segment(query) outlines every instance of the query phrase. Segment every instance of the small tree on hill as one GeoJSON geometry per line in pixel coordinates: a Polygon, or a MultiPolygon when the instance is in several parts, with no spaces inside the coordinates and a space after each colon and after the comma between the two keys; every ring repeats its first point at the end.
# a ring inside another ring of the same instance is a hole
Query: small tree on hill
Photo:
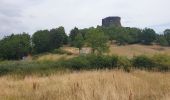
{"type": "Polygon", "coordinates": [[[80,50],[81,50],[84,44],[84,39],[82,35],[83,34],[78,34],[75,38],[74,42],[73,43],[74,46],[78,48],[79,48],[79,53],[80,55],[80,50]]]}
{"type": "Polygon", "coordinates": [[[107,51],[108,51],[108,45],[107,44],[108,40],[107,36],[103,33],[103,31],[96,29],[90,29],[88,33],[86,35],[87,43],[92,49],[92,53],[98,52],[97,53],[101,54],[107,51]]]}

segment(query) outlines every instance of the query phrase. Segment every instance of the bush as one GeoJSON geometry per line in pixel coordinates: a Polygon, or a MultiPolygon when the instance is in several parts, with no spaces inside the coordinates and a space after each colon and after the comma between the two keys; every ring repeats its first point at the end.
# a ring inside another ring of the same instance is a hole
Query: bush
{"type": "MultiPolygon", "coordinates": [[[[54,62],[38,62],[30,61],[32,62],[22,61],[4,61],[0,63],[0,75],[13,74],[22,75],[22,76],[34,74],[42,75],[46,75],[50,74],[55,71],[60,69],[60,65],[59,67],[58,63],[54,62]]],[[[64,68],[61,69],[64,70],[64,68]]]]}
{"type": "Polygon", "coordinates": [[[155,65],[152,59],[146,56],[142,55],[141,56],[137,56],[132,59],[133,66],[137,68],[144,69],[152,69],[155,65]]]}
{"type": "Polygon", "coordinates": [[[118,57],[117,67],[120,68],[121,68],[128,72],[130,71],[130,67],[133,65],[131,65],[131,61],[126,57],[118,57]]]}
{"type": "Polygon", "coordinates": [[[57,54],[63,54],[72,55],[72,53],[61,49],[56,49],[54,50],[50,53],[57,54]]]}
{"type": "Polygon", "coordinates": [[[83,69],[87,69],[89,67],[89,63],[87,59],[81,56],[80,57],[76,57],[65,61],[61,61],[61,66],[63,66],[70,69],[78,70],[83,69]]]}
{"type": "Polygon", "coordinates": [[[155,63],[155,65],[158,69],[158,70],[162,71],[166,71],[170,70],[170,56],[163,54],[158,54],[160,55],[156,55],[152,57],[152,58],[155,63]]]}
{"type": "Polygon", "coordinates": [[[120,57],[120,58],[117,56],[112,56],[96,55],[88,55],[86,56],[81,56],[77,57],[64,61],[61,62],[61,66],[65,66],[65,67],[78,70],[83,69],[100,69],[109,68],[107,69],[117,68],[118,66],[122,66],[123,68],[128,66],[129,68],[130,61],[128,59],[124,59],[120,57]]]}
{"type": "Polygon", "coordinates": [[[91,55],[89,56],[88,57],[87,55],[86,60],[87,58],[90,64],[90,67],[93,69],[101,69],[106,68],[110,66],[111,68],[111,61],[110,57],[103,56],[91,55]]]}
{"type": "Polygon", "coordinates": [[[26,75],[37,74],[42,76],[43,75],[47,75],[59,70],[63,70],[67,69],[72,70],[79,70],[100,69],[111,69],[116,68],[123,69],[128,72],[129,72],[132,66],[133,66],[140,69],[156,70],[161,71],[169,71],[170,69],[170,56],[166,55],[156,55],[152,57],[143,56],[137,56],[132,59],[131,60],[126,57],[115,56],[97,55],[88,55],[84,56],[80,56],[65,60],[66,59],[62,59],[57,61],[4,61],[0,62],[0,75],[13,74],[18,74],[23,76],[26,75]]]}

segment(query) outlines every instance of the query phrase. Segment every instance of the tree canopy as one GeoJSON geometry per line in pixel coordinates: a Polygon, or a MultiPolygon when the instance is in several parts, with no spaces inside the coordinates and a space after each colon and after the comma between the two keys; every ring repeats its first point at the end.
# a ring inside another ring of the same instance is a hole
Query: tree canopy
{"type": "Polygon", "coordinates": [[[10,59],[8,60],[14,59],[12,60],[17,59],[22,59],[22,57],[27,56],[31,51],[31,40],[30,35],[29,35],[25,33],[21,33],[23,34],[19,34],[15,35],[13,34],[4,38],[0,41],[0,58],[5,59],[10,59]]]}

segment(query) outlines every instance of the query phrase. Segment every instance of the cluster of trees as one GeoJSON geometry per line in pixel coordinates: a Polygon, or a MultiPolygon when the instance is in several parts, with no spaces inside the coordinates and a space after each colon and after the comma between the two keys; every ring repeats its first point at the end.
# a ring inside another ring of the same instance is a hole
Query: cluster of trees
{"type": "Polygon", "coordinates": [[[41,30],[34,33],[32,37],[33,48],[33,52],[36,53],[41,53],[51,51],[60,47],[65,44],[67,44],[67,39],[68,41],[67,37],[68,38],[65,32],[64,27],[59,27],[59,28],[48,30],[41,30]]]}
{"type": "Polygon", "coordinates": [[[80,51],[83,46],[87,46],[92,48],[92,52],[94,53],[101,54],[104,52],[108,51],[109,45],[108,47],[108,42],[109,40],[115,42],[120,45],[130,44],[134,44],[137,43],[149,45],[155,43],[164,46],[170,46],[170,29],[165,30],[163,34],[156,34],[156,32],[152,29],[148,28],[142,29],[137,28],[121,27],[107,27],[97,26],[97,28],[92,28],[94,27],[82,29],[75,28],[71,30],[69,36],[65,33],[64,27],[59,27],[54,29],[48,30],[40,30],[36,32],[31,36],[29,34],[25,33],[15,35],[13,34],[9,36],[5,37],[1,40],[0,41],[0,58],[5,59],[22,59],[22,57],[26,56],[29,54],[36,54],[53,51],[53,50],[58,48],[64,45],[68,44],[75,47],[79,48],[80,51]]]}
{"type": "Polygon", "coordinates": [[[3,59],[9,59],[7,60],[14,59],[21,59],[25,56],[26,56],[30,54],[37,54],[51,51],[62,46],[62,45],[67,44],[68,37],[65,32],[64,27],[59,27],[59,28],[48,30],[40,30],[34,33],[32,37],[28,34],[27,33],[17,34],[13,34],[9,36],[5,37],[1,40],[0,41],[0,58],[3,59]]]}
{"type": "Polygon", "coordinates": [[[20,59],[24,56],[27,56],[31,51],[31,40],[30,35],[29,35],[25,33],[16,35],[12,34],[11,36],[8,36],[4,38],[0,41],[0,58],[7,59],[20,59]]]}
{"type": "Polygon", "coordinates": [[[75,37],[80,34],[81,34],[85,41],[87,39],[86,36],[91,30],[95,29],[97,33],[97,31],[101,31],[106,36],[107,36],[110,41],[113,41],[120,45],[130,44],[134,44],[138,43],[141,44],[150,45],[154,43],[157,44],[164,46],[170,46],[170,29],[166,29],[164,32],[164,34],[157,34],[153,29],[149,28],[141,29],[137,28],[123,27],[103,27],[99,26],[96,28],[81,29],[79,30],[78,28],[74,28],[71,32],[69,38],[70,36],[71,42],[74,46],[75,37]]]}

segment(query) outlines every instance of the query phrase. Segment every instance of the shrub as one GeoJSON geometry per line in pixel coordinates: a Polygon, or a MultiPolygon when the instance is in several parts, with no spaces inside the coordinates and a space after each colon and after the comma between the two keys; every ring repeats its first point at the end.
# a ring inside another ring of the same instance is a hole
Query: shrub
{"type": "Polygon", "coordinates": [[[152,58],[155,63],[156,67],[161,71],[166,71],[170,70],[170,56],[164,54],[160,54],[158,55],[154,55],[152,58]]]}
{"type": "Polygon", "coordinates": [[[99,69],[106,68],[112,65],[110,57],[108,57],[100,55],[92,55],[85,57],[89,60],[90,66],[92,69],[99,69]]]}
{"type": "Polygon", "coordinates": [[[142,55],[141,56],[137,56],[132,59],[133,66],[137,68],[144,69],[142,68],[147,69],[152,69],[155,65],[152,59],[146,56],[142,55]]]}
{"type": "Polygon", "coordinates": [[[130,70],[131,65],[132,67],[131,62],[127,57],[118,57],[117,67],[119,68],[123,68],[125,71],[129,72],[130,70]]]}
{"type": "Polygon", "coordinates": [[[50,53],[57,54],[63,54],[72,55],[72,53],[61,49],[56,49],[54,50],[50,53]]]}
{"type": "Polygon", "coordinates": [[[64,61],[61,62],[61,66],[63,66],[70,69],[78,70],[83,69],[87,69],[89,65],[89,64],[88,60],[84,57],[80,56],[81,57],[77,57],[64,61]]]}

